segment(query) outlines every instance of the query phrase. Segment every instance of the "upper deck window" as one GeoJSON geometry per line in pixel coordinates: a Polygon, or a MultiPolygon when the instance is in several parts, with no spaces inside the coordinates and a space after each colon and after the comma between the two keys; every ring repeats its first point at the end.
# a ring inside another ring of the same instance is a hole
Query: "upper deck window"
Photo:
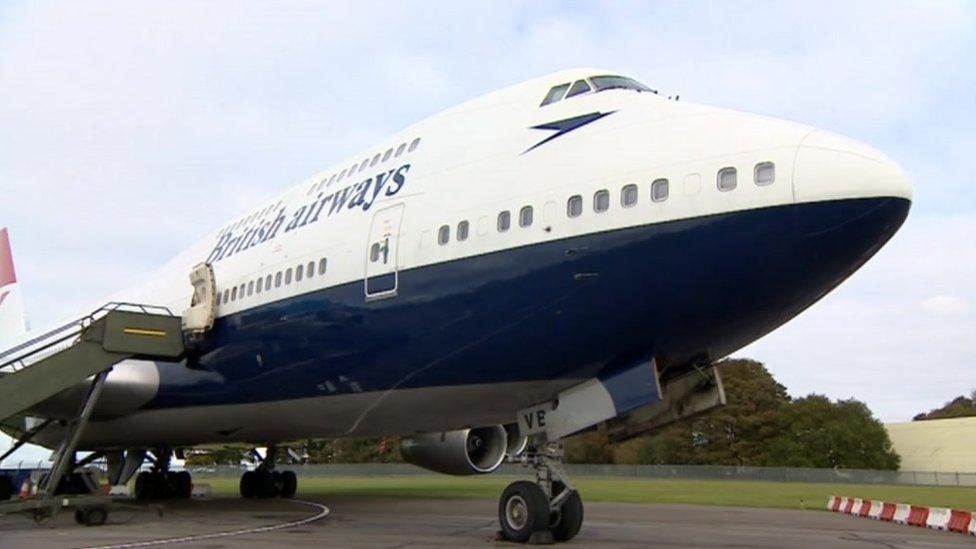
{"type": "Polygon", "coordinates": [[[570,88],[570,82],[552,87],[549,91],[540,106],[544,106],[548,104],[553,103],[562,99],[565,93],[570,88]]]}

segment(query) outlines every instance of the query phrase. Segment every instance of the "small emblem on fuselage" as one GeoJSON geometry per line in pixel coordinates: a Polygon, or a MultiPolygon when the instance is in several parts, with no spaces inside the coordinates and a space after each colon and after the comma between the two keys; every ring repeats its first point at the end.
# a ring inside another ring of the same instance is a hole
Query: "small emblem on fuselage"
{"type": "Polygon", "coordinates": [[[533,126],[529,129],[551,130],[556,132],[522,152],[524,154],[546,143],[563,135],[606,116],[612,114],[617,111],[611,111],[609,112],[595,112],[565,119],[533,126]]]}

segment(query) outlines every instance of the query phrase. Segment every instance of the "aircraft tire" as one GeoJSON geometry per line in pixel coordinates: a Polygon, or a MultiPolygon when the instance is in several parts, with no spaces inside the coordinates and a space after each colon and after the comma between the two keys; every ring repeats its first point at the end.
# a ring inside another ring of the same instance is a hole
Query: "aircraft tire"
{"type": "Polygon", "coordinates": [[[256,473],[253,471],[245,471],[241,478],[239,487],[241,497],[247,499],[256,498],[256,484],[255,479],[256,473]]]}
{"type": "Polygon", "coordinates": [[[528,481],[516,481],[507,487],[500,498],[498,511],[501,530],[504,538],[510,541],[521,543],[528,542],[534,533],[547,530],[550,516],[548,499],[542,489],[536,483],[528,481]]]}
{"type": "Polygon", "coordinates": [[[280,495],[284,498],[293,498],[297,491],[297,475],[292,471],[285,471],[281,473],[281,488],[280,495]]]}
{"type": "MultiPolygon", "coordinates": [[[[558,542],[564,542],[573,539],[579,532],[582,525],[584,514],[584,508],[581,497],[578,492],[574,490],[563,503],[562,507],[554,516],[555,520],[550,520],[550,527],[554,540],[558,542]]],[[[554,482],[554,492],[559,493],[566,488],[559,482],[554,482]]]]}
{"type": "Polygon", "coordinates": [[[275,476],[272,472],[264,471],[257,471],[255,475],[255,497],[262,499],[274,498],[277,493],[275,480],[275,476]]]}

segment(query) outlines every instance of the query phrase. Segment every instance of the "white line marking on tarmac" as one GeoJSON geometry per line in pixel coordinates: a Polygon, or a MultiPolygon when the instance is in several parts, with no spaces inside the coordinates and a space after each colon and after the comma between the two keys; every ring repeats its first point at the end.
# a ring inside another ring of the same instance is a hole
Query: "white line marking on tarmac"
{"type": "Polygon", "coordinates": [[[83,549],[125,549],[183,543],[202,540],[229,537],[280,530],[308,524],[319,520],[327,516],[330,512],[329,508],[319,503],[300,500],[289,499],[289,502],[297,503],[317,508],[320,512],[313,516],[296,521],[274,525],[239,530],[170,538],[128,543],[87,547],[83,549]]]}

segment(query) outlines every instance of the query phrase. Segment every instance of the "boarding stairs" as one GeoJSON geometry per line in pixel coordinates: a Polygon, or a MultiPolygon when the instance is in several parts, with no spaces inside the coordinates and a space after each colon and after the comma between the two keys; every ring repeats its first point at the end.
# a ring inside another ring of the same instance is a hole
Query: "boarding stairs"
{"type": "MultiPolygon", "coordinates": [[[[12,512],[50,512],[52,517],[60,506],[77,506],[83,510],[98,503],[98,496],[83,496],[72,498],[52,498],[62,477],[73,463],[77,444],[97,402],[107,377],[113,366],[126,359],[177,360],[185,354],[182,318],[174,315],[166,308],[140,304],[112,302],[100,307],[91,313],[32,339],[0,354],[0,422],[6,422],[70,388],[90,379],[90,384],[76,417],[66,423],[64,438],[55,454],[51,471],[38,488],[37,497],[22,501],[0,502],[0,514],[12,512]]],[[[27,429],[16,445],[0,459],[23,445],[53,420],[48,420],[32,429],[27,429]]]]}

